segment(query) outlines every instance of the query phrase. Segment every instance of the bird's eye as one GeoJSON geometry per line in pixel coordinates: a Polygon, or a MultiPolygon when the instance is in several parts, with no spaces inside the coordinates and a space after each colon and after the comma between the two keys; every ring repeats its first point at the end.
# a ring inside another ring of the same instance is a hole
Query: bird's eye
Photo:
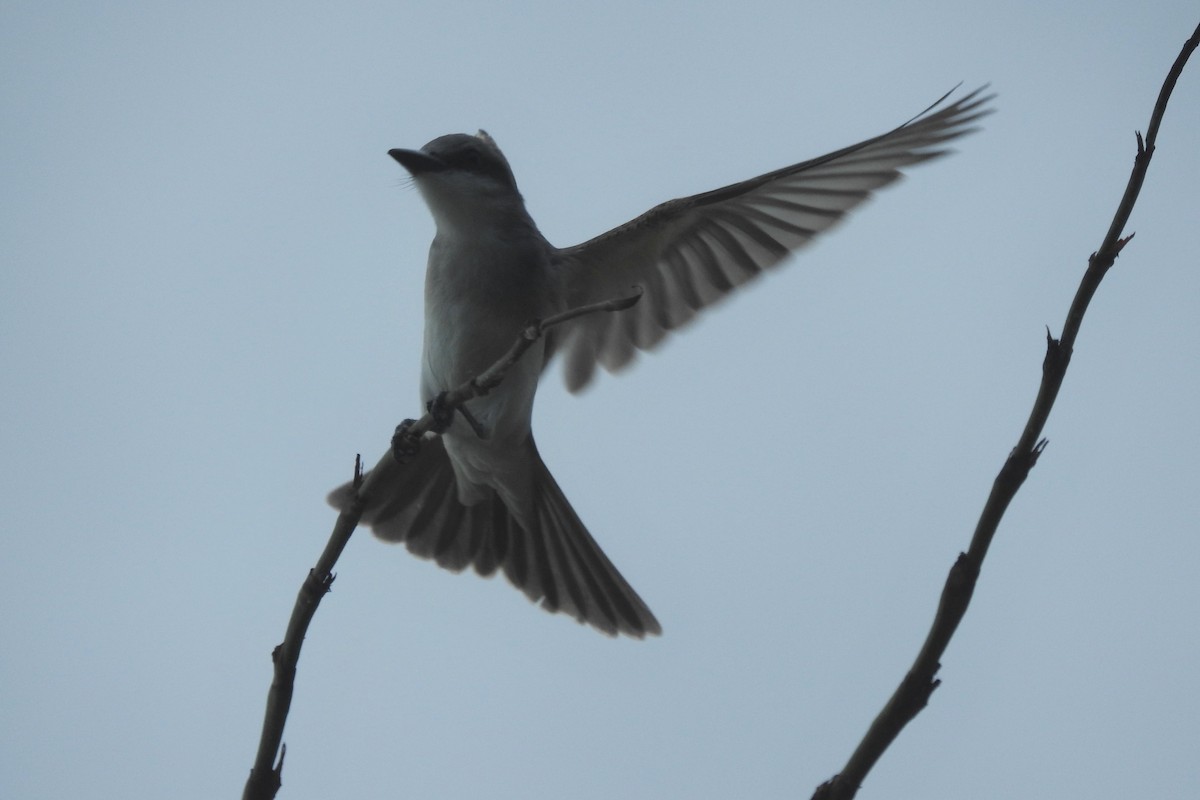
{"type": "Polygon", "coordinates": [[[482,163],[482,157],[480,152],[475,149],[467,149],[462,155],[462,166],[472,169],[478,168],[482,163]]]}

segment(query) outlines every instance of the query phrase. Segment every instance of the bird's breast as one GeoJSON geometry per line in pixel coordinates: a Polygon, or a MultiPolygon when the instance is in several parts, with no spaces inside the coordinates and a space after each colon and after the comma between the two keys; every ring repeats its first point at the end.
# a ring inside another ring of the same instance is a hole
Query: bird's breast
{"type": "MultiPolygon", "coordinates": [[[[524,324],[556,311],[556,292],[550,284],[549,253],[545,243],[529,240],[507,241],[495,236],[482,235],[470,237],[438,235],[431,247],[425,284],[425,373],[441,387],[433,387],[434,393],[475,376],[495,362],[513,343],[524,324]]],[[[526,353],[527,358],[538,361],[536,374],[540,372],[540,354],[526,353]]]]}

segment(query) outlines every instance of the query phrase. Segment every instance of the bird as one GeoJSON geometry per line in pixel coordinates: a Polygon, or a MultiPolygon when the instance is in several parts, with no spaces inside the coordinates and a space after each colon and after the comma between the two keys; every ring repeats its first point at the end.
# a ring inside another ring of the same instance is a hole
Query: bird
{"type": "Polygon", "coordinates": [[[614,373],[738,287],[750,282],[832,227],[879,189],[899,179],[901,169],[948,154],[947,143],[976,129],[993,98],[985,86],[947,103],[952,91],[897,128],[845,148],[721,188],[665,202],[630,221],[581,244],[560,249],[547,242],[528,213],[508,160],[488,133],[440,135],[418,150],[393,149],[388,152],[409,174],[437,224],[426,267],[420,390],[425,405],[491,366],[531,321],[584,305],[626,296],[637,286],[643,297],[623,312],[581,316],[550,330],[514,365],[498,388],[465,404],[468,414],[452,414],[442,436],[430,436],[405,463],[385,456],[362,484],[347,483],[331,492],[327,501],[341,511],[359,503],[362,521],[382,540],[404,543],[411,552],[458,573],[470,565],[483,577],[500,571],[531,600],[550,612],[561,612],[608,635],[641,638],[662,633],[658,620],[588,532],[541,458],[530,427],[537,384],[554,358],[561,358],[566,386],[574,394],[590,384],[598,366],[614,373]]]}

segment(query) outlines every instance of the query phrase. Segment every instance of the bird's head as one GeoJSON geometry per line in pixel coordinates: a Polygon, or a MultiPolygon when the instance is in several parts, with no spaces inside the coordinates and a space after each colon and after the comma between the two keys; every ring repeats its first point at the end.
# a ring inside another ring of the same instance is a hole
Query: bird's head
{"type": "Polygon", "coordinates": [[[433,139],[419,150],[393,149],[388,153],[411,174],[440,227],[447,224],[456,227],[463,223],[478,226],[489,219],[507,216],[515,210],[523,210],[523,204],[510,166],[493,139],[481,129],[476,135],[450,134],[433,139]]]}

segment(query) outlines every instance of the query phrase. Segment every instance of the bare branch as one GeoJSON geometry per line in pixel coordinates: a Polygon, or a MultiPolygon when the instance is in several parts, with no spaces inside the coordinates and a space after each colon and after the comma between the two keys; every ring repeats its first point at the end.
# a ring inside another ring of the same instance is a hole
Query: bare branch
{"type": "Polygon", "coordinates": [[[840,773],[818,787],[813,797],[820,800],[847,800],[854,797],[867,774],[905,726],[922,710],[941,681],[936,678],[941,659],[970,602],[982,564],[1005,510],[1048,444],[1041,436],[1070,361],[1083,316],[1104,275],[1133,235],[1122,238],[1122,233],[1135,204],[1154,151],[1157,133],[1172,91],[1190,55],[1200,46],[1199,25],[1171,68],[1158,97],[1144,143],[1139,133],[1134,165],[1127,187],[1101,246],[1088,260],[1088,266],[1069,310],[1061,339],[1055,340],[1047,330],[1047,351],[1043,363],[1043,376],[1035,403],[1019,440],[996,477],[966,553],[961,553],[949,572],[930,631],[912,666],[840,773]]]}
{"type": "MultiPolygon", "coordinates": [[[[358,524],[363,508],[362,498],[369,492],[370,474],[364,479],[361,456],[356,456],[353,479],[360,499],[339,514],[332,533],[316,565],[311,569],[298,594],[283,641],[273,652],[274,676],[269,690],[263,728],[254,766],[244,787],[243,800],[271,800],[281,787],[281,775],[286,746],[282,744],[283,732],[294,689],[296,669],[304,637],[322,598],[329,590],[335,578],[333,569],[358,524]],[[274,763],[275,753],[280,753],[278,763],[274,763]]],[[[629,297],[606,301],[571,309],[542,321],[533,321],[521,332],[512,346],[499,360],[484,372],[448,393],[443,400],[443,408],[458,409],[470,399],[483,395],[500,384],[508,372],[536,340],[552,327],[587,314],[622,311],[635,305],[642,296],[641,287],[634,287],[635,293],[629,297]]],[[[406,429],[414,445],[433,428],[434,414],[429,413],[406,429]]],[[[383,458],[394,458],[390,450],[383,458]]]]}

